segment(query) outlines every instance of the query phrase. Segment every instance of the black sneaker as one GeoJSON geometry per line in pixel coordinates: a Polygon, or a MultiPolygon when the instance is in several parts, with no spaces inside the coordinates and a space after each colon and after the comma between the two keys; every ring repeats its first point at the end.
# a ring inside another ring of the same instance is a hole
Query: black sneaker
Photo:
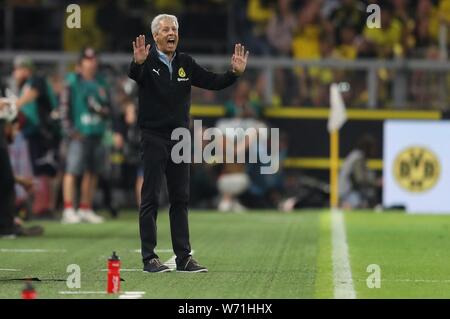
{"type": "Polygon", "coordinates": [[[182,263],[181,265],[177,265],[177,272],[186,272],[195,273],[204,272],[208,272],[208,269],[198,264],[198,262],[193,259],[191,255],[187,260],[187,261],[182,263]]]}
{"type": "Polygon", "coordinates": [[[36,225],[37,226],[33,226],[27,227],[21,226],[17,227],[16,231],[16,235],[22,237],[35,237],[43,235],[44,231],[44,229],[42,226],[36,225]]]}
{"type": "Polygon", "coordinates": [[[143,272],[157,273],[170,272],[171,270],[170,268],[160,262],[159,258],[153,258],[144,264],[143,272]]]}
{"type": "Polygon", "coordinates": [[[0,231],[0,238],[8,238],[13,239],[19,237],[35,237],[43,235],[44,231],[43,227],[41,226],[33,226],[27,227],[16,225],[15,225],[13,229],[8,231],[0,231]]]}

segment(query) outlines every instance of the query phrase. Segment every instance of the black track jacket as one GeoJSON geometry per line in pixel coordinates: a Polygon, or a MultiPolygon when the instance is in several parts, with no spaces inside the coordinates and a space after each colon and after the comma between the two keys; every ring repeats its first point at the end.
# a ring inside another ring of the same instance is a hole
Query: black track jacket
{"type": "Polygon", "coordinates": [[[129,72],[129,77],[137,82],[138,86],[139,107],[138,118],[138,125],[142,130],[152,132],[169,138],[173,129],[180,127],[189,128],[189,116],[191,100],[191,86],[212,90],[218,90],[223,89],[231,85],[236,81],[237,77],[231,70],[223,74],[217,74],[209,71],[198,65],[192,57],[184,53],[176,52],[176,56],[172,62],[173,72],[171,77],[168,67],[159,59],[156,49],[156,45],[152,45],[149,55],[144,63],[140,65],[131,61],[129,72]]]}

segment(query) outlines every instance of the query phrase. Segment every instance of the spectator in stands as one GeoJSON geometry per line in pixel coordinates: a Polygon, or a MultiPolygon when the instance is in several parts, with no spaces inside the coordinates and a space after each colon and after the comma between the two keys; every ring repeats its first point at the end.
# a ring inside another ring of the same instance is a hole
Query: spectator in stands
{"type": "Polygon", "coordinates": [[[419,57],[425,57],[430,49],[436,48],[437,46],[438,29],[439,29],[438,22],[439,24],[438,10],[432,4],[431,0],[419,0],[417,5],[416,12],[416,23],[414,32],[416,43],[416,48],[420,50],[419,53],[419,57]]]}
{"type": "Polygon", "coordinates": [[[67,141],[66,167],[63,182],[64,208],[62,222],[71,224],[83,221],[90,223],[103,223],[103,218],[92,211],[93,196],[96,190],[97,178],[103,168],[105,151],[101,141],[106,128],[106,120],[110,114],[109,103],[108,85],[104,78],[97,71],[98,64],[96,53],[92,48],[87,48],[82,51],[79,61],[77,73],[70,73],[66,79],[66,89],[61,98],[61,113],[63,120],[63,127],[67,141]],[[81,200],[77,212],[75,208],[75,177],[82,175],[81,190],[81,200]]]}
{"type": "MultiPolygon", "coordinates": [[[[325,47],[330,45],[329,40],[326,23],[321,15],[321,7],[322,1],[308,1],[298,10],[298,22],[297,27],[292,44],[293,57],[297,59],[303,59],[308,60],[321,58],[325,47]]],[[[315,84],[322,83],[322,73],[320,69],[316,67],[310,68],[296,68],[295,72],[298,76],[299,98],[300,103],[304,105],[310,105],[320,100],[315,84]]]]}
{"type": "Polygon", "coordinates": [[[355,31],[356,34],[360,34],[364,28],[365,18],[365,6],[361,1],[357,0],[341,0],[338,6],[332,11],[328,20],[334,30],[335,40],[338,46],[342,43],[341,33],[340,31],[345,27],[349,28],[355,31]]]}
{"type": "Polygon", "coordinates": [[[275,13],[275,9],[273,1],[269,0],[248,0],[246,14],[247,12],[247,19],[251,24],[249,32],[245,36],[244,41],[254,55],[267,55],[271,53],[270,47],[267,40],[266,36],[266,32],[268,24],[270,20],[275,13]]]}
{"type": "Polygon", "coordinates": [[[322,1],[307,1],[304,5],[298,12],[297,21],[297,27],[294,34],[294,38],[292,44],[292,49],[294,58],[301,59],[316,59],[320,58],[320,43],[324,28],[323,27],[323,21],[320,14],[320,6],[322,1]]]}
{"type": "Polygon", "coordinates": [[[405,52],[404,56],[408,56],[411,54],[411,50],[415,45],[415,41],[413,33],[414,32],[415,24],[414,16],[413,16],[410,11],[411,0],[394,0],[393,3],[394,18],[398,20],[402,25],[402,46],[405,52]]]}
{"type": "Polygon", "coordinates": [[[352,25],[348,24],[343,24],[341,28],[338,31],[338,39],[337,44],[334,49],[332,54],[334,58],[350,60],[355,60],[358,55],[358,51],[356,42],[357,40],[357,31],[352,25]]]}
{"type": "Polygon", "coordinates": [[[284,56],[290,56],[292,48],[291,47],[293,36],[294,31],[296,27],[296,23],[295,16],[292,11],[291,4],[291,0],[278,0],[276,10],[269,21],[267,29],[267,37],[268,41],[272,48],[272,51],[276,54],[284,56]]]}
{"type": "Polygon", "coordinates": [[[403,34],[401,21],[394,17],[392,5],[388,2],[384,2],[381,8],[381,22],[382,28],[370,28],[366,26],[363,32],[365,40],[376,54],[380,58],[384,58],[403,57],[405,52],[402,43],[402,36],[403,34]]]}
{"type": "Polygon", "coordinates": [[[381,180],[377,178],[376,174],[367,167],[367,160],[374,157],[376,148],[375,139],[370,135],[367,134],[360,137],[357,142],[355,149],[348,154],[341,169],[339,179],[339,191],[340,205],[345,209],[368,208],[374,207],[378,202],[378,191],[381,186],[381,180]]]}

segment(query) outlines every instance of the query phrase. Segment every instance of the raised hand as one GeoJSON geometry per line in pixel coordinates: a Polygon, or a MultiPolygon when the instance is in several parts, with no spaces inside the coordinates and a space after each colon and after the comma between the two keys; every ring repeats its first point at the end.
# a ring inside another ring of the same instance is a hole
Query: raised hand
{"type": "Polygon", "coordinates": [[[247,60],[249,55],[249,51],[245,52],[245,48],[244,46],[240,44],[236,44],[235,47],[235,51],[231,59],[231,62],[232,70],[235,74],[239,76],[243,74],[245,70],[247,64],[247,60]]]}
{"type": "Polygon", "coordinates": [[[146,47],[145,42],[145,35],[139,35],[133,43],[133,49],[134,59],[135,63],[140,64],[144,63],[149,53],[150,48],[150,44],[149,43],[146,47]]]}

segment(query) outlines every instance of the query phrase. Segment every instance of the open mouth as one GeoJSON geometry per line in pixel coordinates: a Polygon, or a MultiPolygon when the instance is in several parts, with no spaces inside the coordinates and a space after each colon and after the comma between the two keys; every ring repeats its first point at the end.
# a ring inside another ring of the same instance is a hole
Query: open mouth
{"type": "Polygon", "coordinates": [[[168,39],[167,43],[170,45],[174,45],[175,43],[175,39],[168,39]]]}

